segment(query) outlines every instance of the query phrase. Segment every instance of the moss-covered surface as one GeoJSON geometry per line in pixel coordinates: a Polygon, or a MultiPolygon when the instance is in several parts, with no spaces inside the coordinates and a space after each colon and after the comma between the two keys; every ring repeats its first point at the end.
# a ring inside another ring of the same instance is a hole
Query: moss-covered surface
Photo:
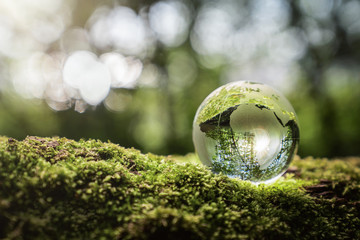
{"type": "Polygon", "coordinates": [[[193,155],[182,157],[165,157],[148,154],[144,155],[133,149],[125,149],[114,144],[92,140],[78,142],[62,138],[43,138],[29,137],[22,141],[5,138],[0,139],[0,238],[15,239],[188,239],[360,239],[360,158],[350,158],[345,160],[307,159],[295,159],[287,175],[272,185],[255,185],[221,175],[215,175],[200,165],[188,163],[195,159],[193,155]]]}

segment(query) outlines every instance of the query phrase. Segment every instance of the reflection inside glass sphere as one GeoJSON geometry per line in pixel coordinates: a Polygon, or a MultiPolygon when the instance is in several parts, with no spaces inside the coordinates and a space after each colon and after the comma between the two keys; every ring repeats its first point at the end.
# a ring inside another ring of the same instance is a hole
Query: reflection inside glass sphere
{"type": "Polygon", "coordinates": [[[299,138],[299,130],[295,113],[291,105],[284,96],[268,86],[261,84],[241,81],[225,85],[217,89],[208,96],[200,106],[195,117],[193,127],[193,139],[196,151],[204,164],[208,166],[216,173],[222,173],[232,177],[236,177],[256,183],[274,181],[284,173],[289,165],[297,149],[299,138]]]}

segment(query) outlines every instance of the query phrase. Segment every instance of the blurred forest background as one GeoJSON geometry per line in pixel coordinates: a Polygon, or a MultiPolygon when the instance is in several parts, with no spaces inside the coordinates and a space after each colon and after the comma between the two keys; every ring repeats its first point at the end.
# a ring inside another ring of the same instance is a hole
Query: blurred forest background
{"type": "Polygon", "coordinates": [[[69,137],[73,139],[92,138],[111,141],[122,145],[160,154],[183,154],[194,151],[192,140],[192,123],[197,107],[210,92],[221,85],[235,80],[251,80],[265,83],[274,87],[287,96],[298,114],[301,130],[301,142],[299,152],[300,156],[339,156],[360,155],[360,0],[301,0],[297,1],[275,0],[180,0],[168,1],[136,0],[78,0],[16,0],[18,1],[0,1],[0,134],[20,139],[28,135],[69,137]]]}

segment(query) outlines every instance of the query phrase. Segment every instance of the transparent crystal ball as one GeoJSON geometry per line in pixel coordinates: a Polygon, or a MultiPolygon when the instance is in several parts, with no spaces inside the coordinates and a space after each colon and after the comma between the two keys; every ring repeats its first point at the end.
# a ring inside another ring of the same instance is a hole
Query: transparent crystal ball
{"type": "Polygon", "coordinates": [[[213,91],[202,103],[197,110],[193,124],[193,140],[196,151],[202,163],[211,168],[213,172],[226,174],[230,177],[235,177],[255,183],[267,182],[273,182],[285,172],[297,151],[299,136],[298,120],[293,108],[287,99],[279,92],[264,84],[244,81],[239,81],[224,85],[213,91]]]}

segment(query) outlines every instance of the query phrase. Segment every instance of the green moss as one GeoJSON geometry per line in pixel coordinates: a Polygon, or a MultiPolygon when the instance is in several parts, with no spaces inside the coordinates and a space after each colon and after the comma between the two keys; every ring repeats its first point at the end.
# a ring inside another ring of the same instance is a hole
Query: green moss
{"type": "Polygon", "coordinates": [[[240,103],[245,97],[245,93],[241,87],[234,87],[230,89],[223,88],[216,91],[216,97],[212,97],[208,99],[206,103],[199,111],[198,117],[196,121],[197,124],[200,124],[208,120],[232,107],[238,106],[240,103]]]}
{"type": "Polygon", "coordinates": [[[266,91],[260,89],[259,86],[264,85],[259,83],[246,82],[244,85],[235,85],[232,83],[229,84],[217,89],[213,92],[205,99],[200,108],[197,115],[196,122],[199,125],[210,120],[214,119],[218,120],[216,122],[220,121],[220,119],[225,112],[231,110],[231,112],[235,110],[239,105],[246,105],[251,104],[255,105],[260,108],[265,108],[273,111],[278,113],[278,115],[283,114],[282,118],[286,118],[288,122],[288,120],[296,120],[295,112],[284,110],[282,104],[279,104],[280,96],[275,94],[271,94],[266,91]]]}
{"type": "Polygon", "coordinates": [[[360,239],[360,159],[334,160],[308,158],[295,160],[288,174],[272,185],[253,185],[247,182],[229,178],[223,175],[215,175],[202,166],[190,163],[195,159],[194,154],[183,157],[168,157],[149,154],[145,155],[134,149],[125,149],[117,145],[93,140],[77,142],[63,138],[43,138],[29,137],[22,141],[0,137],[0,238],[17,239],[195,239],[360,239]]]}

